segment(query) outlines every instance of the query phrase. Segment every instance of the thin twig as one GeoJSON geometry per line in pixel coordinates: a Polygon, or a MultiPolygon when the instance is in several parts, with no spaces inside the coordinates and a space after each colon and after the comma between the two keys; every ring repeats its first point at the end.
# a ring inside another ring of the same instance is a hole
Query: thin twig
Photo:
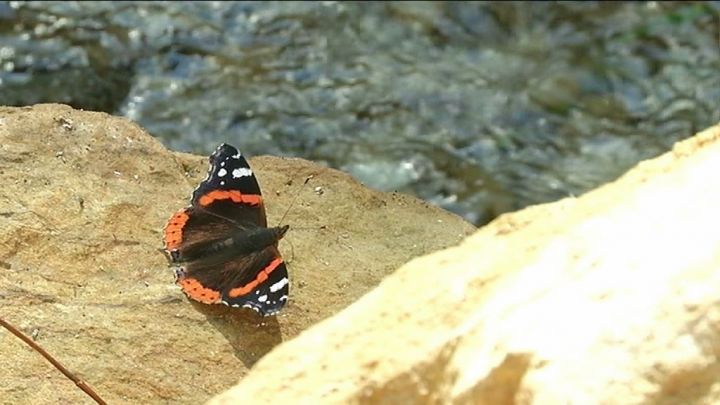
{"type": "Polygon", "coordinates": [[[55,359],[47,352],[30,338],[0,317],[0,324],[44,357],[69,379],[73,381],[76,385],[88,395],[97,403],[101,405],[107,405],[107,403],[97,394],[93,391],[91,387],[79,378],[74,375],[55,359]]]}

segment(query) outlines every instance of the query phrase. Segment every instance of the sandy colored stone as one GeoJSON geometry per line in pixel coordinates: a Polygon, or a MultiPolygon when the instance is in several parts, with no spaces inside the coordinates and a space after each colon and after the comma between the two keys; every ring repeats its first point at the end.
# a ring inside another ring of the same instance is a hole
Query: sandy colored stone
{"type": "Polygon", "coordinates": [[[720,171],[720,127],[713,127],[675,146],[671,152],[640,164],[617,181],[579,197],[533,207],[500,217],[457,246],[409,262],[356,303],[273,350],[238,385],[209,402],[214,405],[238,403],[501,404],[720,404],[720,171]]]}
{"type": "MultiPolygon", "coordinates": [[[[263,189],[270,224],[276,224],[294,197],[298,199],[284,221],[292,227],[279,247],[287,262],[291,278],[290,304],[276,317],[262,318],[251,311],[189,303],[175,283],[162,253],[162,229],[173,212],[188,204],[190,194],[207,171],[207,157],[171,152],[130,121],[100,113],[78,111],[62,105],[40,105],[23,108],[0,107],[0,300],[3,317],[28,334],[98,391],[110,403],[200,403],[235,384],[259,358],[283,341],[347,307],[409,259],[456,244],[476,228],[459,218],[411,197],[368,190],[346,174],[299,159],[260,157],[249,159],[263,189]],[[304,179],[314,176],[303,189],[304,179]]],[[[0,403],[93,403],[56,369],[5,330],[0,328],[0,403]]],[[[227,142],[242,148],[242,140],[228,138],[227,142]]]]}

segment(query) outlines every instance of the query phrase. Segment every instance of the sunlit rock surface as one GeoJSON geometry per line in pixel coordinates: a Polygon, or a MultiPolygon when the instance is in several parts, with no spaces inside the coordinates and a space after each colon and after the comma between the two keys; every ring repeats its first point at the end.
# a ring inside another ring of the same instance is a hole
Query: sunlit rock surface
{"type": "MultiPolygon", "coordinates": [[[[112,404],[200,403],[235,384],[259,358],[285,339],[292,338],[311,325],[342,310],[411,258],[457,244],[476,228],[451,214],[411,197],[368,190],[346,174],[299,159],[260,157],[249,159],[264,192],[269,224],[276,224],[290,207],[284,222],[291,226],[280,246],[291,277],[290,302],[277,317],[261,318],[251,311],[189,302],[173,282],[173,275],[160,251],[163,227],[174,211],[188,204],[190,194],[207,172],[207,156],[172,153],[130,121],[101,113],[77,111],[59,104],[20,108],[0,107],[0,296],[1,316],[29,335],[112,404]],[[313,175],[305,188],[303,181],[313,175]]],[[[0,328],[0,403],[35,404],[70,404],[91,403],[75,385],[17,338],[0,328]]],[[[225,141],[243,149],[242,139],[228,137],[225,141]]]]}
{"type": "Polygon", "coordinates": [[[712,404],[720,402],[720,155],[720,127],[716,126],[674,146],[671,152],[642,163],[614,182],[581,196],[504,215],[456,246],[409,262],[355,304],[272,351],[235,387],[211,400],[212,405],[239,403],[372,403],[562,404],[712,404]]]}

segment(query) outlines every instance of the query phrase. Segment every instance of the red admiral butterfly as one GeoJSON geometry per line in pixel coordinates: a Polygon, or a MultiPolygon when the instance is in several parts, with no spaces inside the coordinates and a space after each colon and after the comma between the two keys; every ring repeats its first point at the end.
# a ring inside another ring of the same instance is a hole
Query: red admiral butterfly
{"type": "Polygon", "coordinates": [[[268,228],[263,201],[258,183],[246,160],[235,147],[222,143],[209,158],[210,165],[207,176],[193,192],[190,206],[179,210],[170,219],[164,229],[164,240],[166,256],[174,269],[177,283],[189,298],[207,304],[221,303],[233,307],[248,307],[266,316],[275,314],[287,303],[289,291],[289,279],[287,270],[278,250],[278,243],[290,226],[268,228]]]}

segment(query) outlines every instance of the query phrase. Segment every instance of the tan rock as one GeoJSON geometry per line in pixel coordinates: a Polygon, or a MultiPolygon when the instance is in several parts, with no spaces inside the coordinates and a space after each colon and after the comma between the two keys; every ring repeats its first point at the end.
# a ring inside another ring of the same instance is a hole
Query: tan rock
{"type": "MultiPolygon", "coordinates": [[[[302,160],[260,157],[249,160],[263,187],[270,224],[276,224],[293,198],[299,196],[285,221],[292,227],[280,245],[291,275],[290,303],[277,317],[261,318],[250,311],[190,303],[173,282],[173,275],[159,249],[162,245],[161,229],[174,211],[188,204],[189,195],[207,171],[207,156],[171,153],[138,126],[126,120],[99,113],[77,111],[62,105],[41,105],[24,108],[0,108],[0,300],[3,318],[22,329],[94,388],[108,403],[198,403],[235,384],[258,359],[282,341],[293,337],[311,325],[340,311],[379,283],[382,278],[413,257],[456,244],[475,228],[453,215],[410,197],[367,190],[347,175],[302,160]],[[300,187],[308,175],[315,175],[305,188],[300,187]]],[[[87,397],[41,357],[4,330],[0,328],[0,403],[90,403],[87,397]]],[[[242,148],[242,141],[230,139],[226,141],[242,148]]]]}
{"type": "Polygon", "coordinates": [[[457,246],[409,262],[356,303],[273,350],[237,386],[209,402],[214,405],[236,403],[374,403],[569,404],[720,404],[720,161],[720,127],[714,127],[678,144],[672,151],[656,159],[642,163],[615,182],[577,198],[571,198],[502,216],[457,246]]]}

